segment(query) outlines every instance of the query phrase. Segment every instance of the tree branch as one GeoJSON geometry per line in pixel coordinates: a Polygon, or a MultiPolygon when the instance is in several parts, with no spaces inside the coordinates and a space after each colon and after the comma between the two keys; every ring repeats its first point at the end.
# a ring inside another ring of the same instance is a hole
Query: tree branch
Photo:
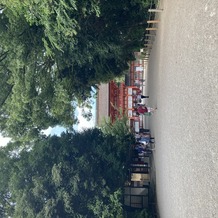
{"type": "Polygon", "coordinates": [[[1,108],[3,106],[10,95],[12,91],[12,89],[14,85],[11,85],[7,94],[1,103],[0,106],[1,108]]]}
{"type": "Polygon", "coordinates": [[[0,62],[4,60],[6,58],[9,51],[5,52],[4,53],[0,55],[0,62]]]}

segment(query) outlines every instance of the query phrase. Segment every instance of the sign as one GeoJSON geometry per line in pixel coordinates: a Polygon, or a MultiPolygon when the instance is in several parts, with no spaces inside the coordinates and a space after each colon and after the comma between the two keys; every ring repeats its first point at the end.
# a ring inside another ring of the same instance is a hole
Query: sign
{"type": "Polygon", "coordinates": [[[136,67],[136,71],[143,71],[145,69],[142,67],[136,67]]]}
{"type": "Polygon", "coordinates": [[[128,95],[132,95],[132,88],[128,88],[128,95]]]}
{"type": "Polygon", "coordinates": [[[128,96],[128,109],[132,109],[133,105],[133,103],[132,96],[128,96]]]}

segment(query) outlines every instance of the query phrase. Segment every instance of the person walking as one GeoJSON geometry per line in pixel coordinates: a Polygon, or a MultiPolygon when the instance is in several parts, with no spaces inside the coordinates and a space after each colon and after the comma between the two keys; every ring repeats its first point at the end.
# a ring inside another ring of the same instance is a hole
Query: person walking
{"type": "Polygon", "coordinates": [[[137,89],[133,95],[138,99],[149,98],[149,96],[142,95],[142,90],[138,89],[138,91],[137,89]]]}
{"type": "Polygon", "coordinates": [[[142,99],[149,98],[149,96],[145,96],[140,94],[138,94],[132,97],[134,97],[134,103],[141,103],[142,99]]]}
{"type": "Polygon", "coordinates": [[[156,112],[157,108],[153,108],[140,105],[141,106],[139,106],[135,109],[136,111],[136,113],[144,115],[151,115],[155,110],[156,112]]]}
{"type": "Polygon", "coordinates": [[[139,94],[137,95],[137,99],[149,98],[149,96],[146,96],[139,94]]]}

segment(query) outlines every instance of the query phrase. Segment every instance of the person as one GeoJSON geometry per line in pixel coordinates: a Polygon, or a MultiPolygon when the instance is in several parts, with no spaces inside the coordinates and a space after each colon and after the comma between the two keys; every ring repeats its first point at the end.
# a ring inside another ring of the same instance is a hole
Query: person
{"type": "Polygon", "coordinates": [[[136,110],[139,114],[143,114],[148,112],[148,108],[144,106],[138,106],[136,109],[136,110]]]}
{"type": "Polygon", "coordinates": [[[134,85],[138,87],[143,86],[143,82],[145,82],[145,80],[143,79],[138,79],[134,81],[134,85]]]}
{"type": "Polygon", "coordinates": [[[141,105],[136,108],[135,109],[136,112],[140,115],[140,114],[147,115],[151,115],[157,108],[146,107],[141,105]]]}
{"type": "Polygon", "coordinates": [[[136,143],[134,146],[134,151],[135,151],[139,154],[145,154],[149,152],[150,151],[156,150],[154,148],[150,148],[145,145],[136,143]]]}
{"type": "Polygon", "coordinates": [[[154,138],[152,137],[142,137],[137,141],[142,144],[147,145],[150,143],[154,143],[154,138]]]}
{"type": "Polygon", "coordinates": [[[150,129],[140,128],[139,131],[139,133],[145,133],[150,134],[150,129]]]}
{"type": "Polygon", "coordinates": [[[146,96],[139,94],[137,96],[138,99],[149,98],[149,96],[146,96]]]}
{"type": "Polygon", "coordinates": [[[142,138],[149,138],[153,139],[153,136],[152,138],[150,132],[145,132],[143,133],[137,132],[136,131],[135,136],[136,141],[140,140],[142,138]]]}
{"type": "Polygon", "coordinates": [[[141,145],[137,145],[134,147],[134,151],[135,149],[138,153],[142,153],[145,149],[145,147],[141,145]]]}
{"type": "Polygon", "coordinates": [[[149,135],[145,134],[147,135],[142,134],[144,135],[137,135],[137,137],[135,137],[136,141],[136,144],[139,145],[143,146],[147,146],[151,143],[152,145],[154,142],[154,137],[151,137],[149,133],[149,135]]]}
{"type": "Polygon", "coordinates": [[[142,90],[140,89],[136,89],[138,90],[134,90],[133,95],[137,97],[139,99],[145,98],[149,98],[149,96],[146,96],[142,95],[142,90]]]}
{"type": "Polygon", "coordinates": [[[141,99],[148,98],[149,98],[149,96],[145,96],[140,94],[138,94],[134,96],[135,98],[134,102],[137,103],[139,103],[143,100],[141,99]]]}
{"type": "Polygon", "coordinates": [[[141,134],[139,133],[135,133],[135,137],[136,141],[140,140],[141,138],[141,134]]]}

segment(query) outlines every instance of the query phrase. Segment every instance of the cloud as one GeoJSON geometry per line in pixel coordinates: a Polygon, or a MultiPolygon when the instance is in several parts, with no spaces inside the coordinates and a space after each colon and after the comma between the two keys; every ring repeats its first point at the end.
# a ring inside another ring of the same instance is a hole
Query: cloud
{"type": "Polygon", "coordinates": [[[51,135],[56,135],[60,136],[61,134],[62,133],[66,131],[66,129],[65,128],[60,126],[55,126],[57,127],[52,128],[51,135]]]}
{"type": "Polygon", "coordinates": [[[54,128],[50,127],[48,129],[40,131],[44,134],[47,135],[47,136],[51,134],[53,129],[54,128]]]}
{"type": "Polygon", "coordinates": [[[0,146],[6,146],[7,144],[11,139],[7,137],[3,137],[0,133],[0,146]]]}
{"type": "Polygon", "coordinates": [[[64,127],[58,126],[54,126],[56,127],[49,127],[48,129],[40,131],[47,136],[52,135],[56,135],[60,136],[62,132],[64,132],[66,129],[64,127]]]}

